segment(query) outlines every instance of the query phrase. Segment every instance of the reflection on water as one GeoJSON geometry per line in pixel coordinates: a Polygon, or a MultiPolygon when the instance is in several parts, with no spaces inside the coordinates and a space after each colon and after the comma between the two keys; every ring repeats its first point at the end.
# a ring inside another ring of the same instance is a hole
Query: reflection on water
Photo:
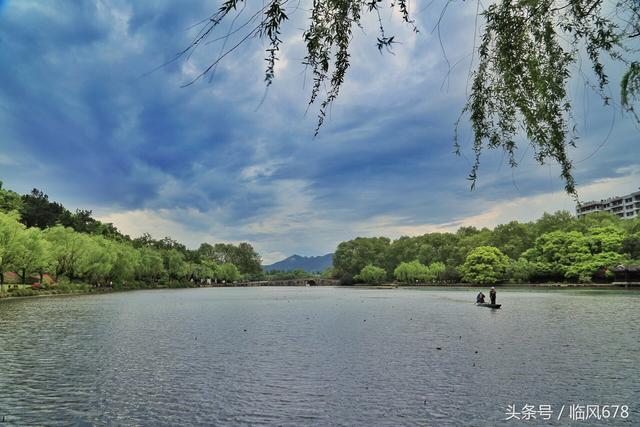
{"type": "MultiPolygon", "coordinates": [[[[283,425],[317,424],[372,425],[493,425],[504,421],[507,405],[629,404],[632,408],[626,425],[640,424],[640,292],[498,291],[503,310],[474,307],[475,290],[300,288],[218,288],[210,289],[147,291],[101,295],[0,301],[0,413],[8,425],[39,424],[141,424],[145,425],[265,423],[283,425]]],[[[619,418],[605,425],[625,424],[619,418]]]]}

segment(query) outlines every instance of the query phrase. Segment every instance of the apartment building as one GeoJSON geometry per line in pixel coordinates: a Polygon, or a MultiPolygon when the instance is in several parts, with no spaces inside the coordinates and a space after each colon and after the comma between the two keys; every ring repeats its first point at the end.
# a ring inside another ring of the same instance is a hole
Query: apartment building
{"type": "Polygon", "coordinates": [[[580,217],[588,214],[594,212],[604,211],[612,213],[622,218],[627,219],[634,218],[640,216],[640,191],[637,191],[630,194],[622,196],[616,196],[598,201],[591,201],[583,203],[577,205],[576,210],[577,216],[580,217]]]}

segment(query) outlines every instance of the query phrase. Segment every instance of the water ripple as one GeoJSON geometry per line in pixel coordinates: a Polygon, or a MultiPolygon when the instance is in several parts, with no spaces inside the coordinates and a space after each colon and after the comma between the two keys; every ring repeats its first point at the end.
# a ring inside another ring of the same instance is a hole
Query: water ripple
{"type": "Polygon", "coordinates": [[[102,295],[0,301],[0,414],[8,425],[210,425],[214,424],[293,425],[496,425],[504,422],[507,404],[630,404],[630,419],[610,421],[605,425],[638,424],[640,393],[640,294],[569,291],[516,291],[499,293],[504,310],[492,311],[469,304],[474,292],[434,290],[387,290],[316,288],[156,290],[152,291],[102,295]]]}

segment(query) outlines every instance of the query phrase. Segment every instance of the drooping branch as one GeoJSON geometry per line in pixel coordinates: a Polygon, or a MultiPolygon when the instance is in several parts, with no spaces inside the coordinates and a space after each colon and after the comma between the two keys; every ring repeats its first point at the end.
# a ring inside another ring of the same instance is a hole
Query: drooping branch
{"type": "MultiPolygon", "coordinates": [[[[310,106],[317,101],[324,84],[329,83],[325,97],[320,102],[316,135],[322,126],[328,109],[338,96],[350,64],[350,56],[349,49],[354,25],[361,26],[362,11],[374,13],[380,18],[379,9],[384,6],[398,9],[404,22],[411,26],[414,31],[419,32],[409,12],[408,0],[314,0],[311,7],[309,25],[302,35],[308,51],[302,63],[310,68],[313,80],[309,102],[310,106]]],[[[290,0],[268,0],[238,28],[222,36],[209,40],[205,44],[220,41],[226,42],[231,37],[240,35],[238,40],[226,49],[199,74],[182,86],[189,86],[213,71],[224,58],[250,39],[257,37],[267,39],[265,81],[267,86],[271,85],[275,76],[275,66],[282,41],[280,36],[284,22],[288,20],[286,7],[290,0]]],[[[179,55],[186,56],[190,55],[209,38],[213,35],[221,23],[241,4],[245,5],[245,0],[226,0],[213,15],[200,23],[201,27],[193,40],[179,55]]],[[[386,37],[382,20],[378,19],[380,24],[377,45],[379,50],[385,49],[390,50],[395,41],[393,36],[386,37]]]]}
{"type": "MultiPolygon", "coordinates": [[[[602,57],[605,53],[615,60],[622,60],[632,50],[623,43],[630,28],[621,28],[618,21],[609,18],[603,0],[573,0],[561,2],[553,0],[540,0],[536,2],[513,0],[504,0],[493,4],[482,13],[485,21],[484,32],[478,50],[479,62],[472,76],[472,89],[463,112],[469,116],[473,133],[473,149],[475,158],[469,178],[475,184],[480,161],[480,155],[485,148],[502,150],[507,156],[512,167],[518,166],[514,156],[519,138],[523,134],[533,148],[535,160],[542,165],[552,159],[559,164],[566,191],[571,194],[576,194],[573,166],[566,150],[576,145],[576,135],[567,122],[571,116],[572,106],[567,91],[568,84],[572,75],[571,68],[578,59],[583,49],[586,53],[597,81],[595,87],[606,105],[610,100],[605,90],[609,80],[602,57]]],[[[627,98],[637,96],[633,86],[623,82],[623,104],[628,104],[627,98]]],[[[637,7],[633,0],[628,0],[625,7],[637,7]]],[[[633,64],[628,75],[633,83],[633,64]]],[[[618,11],[626,2],[619,2],[618,11]]],[[[456,151],[461,152],[456,139],[456,151]]],[[[634,16],[628,10],[625,16],[634,16]]]]}
{"type": "MultiPolygon", "coordinates": [[[[601,0],[497,0],[478,15],[484,20],[475,56],[479,59],[471,75],[472,85],[462,116],[469,118],[473,135],[474,162],[469,177],[473,187],[477,179],[481,153],[487,148],[503,150],[513,168],[517,167],[516,153],[520,139],[527,139],[527,147],[532,147],[535,159],[540,165],[552,160],[559,164],[567,193],[575,194],[574,169],[567,150],[576,144],[575,131],[568,126],[573,108],[567,90],[575,62],[585,53],[596,79],[595,87],[606,105],[610,100],[607,89],[609,81],[603,57],[608,56],[627,65],[628,69],[621,83],[622,107],[637,117],[633,105],[640,100],[640,66],[637,60],[640,29],[640,2],[636,0],[619,0],[614,4],[601,0]]],[[[350,44],[354,27],[362,27],[363,13],[374,13],[379,27],[375,44],[380,51],[389,51],[396,41],[395,36],[386,34],[380,12],[383,7],[396,8],[405,23],[418,33],[416,24],[410,13],[408,0],[312,0],[309,12],[309,24],[303,35],[307,53],[302,63],[311,70],[313,82],[310,92],[309,107],[319,101],[318,121],[315,131],[316,135],[324,123],[328,109],[338,97],[351,63],[350,44]]],[[[217,12],[202,22],[200,30],[187,48],[180,55],[189,55],[206,41],[225,40],[225,45],[218,57],[187,85],[193,83],[214,69],[221,60],[253,37],[267,39],[265,78],[266,87],[271,85],[276,75],[276,63],[282,43],[280,36],[290,10],[300,7],[301,0],[290,5],[288,0],[267,0],[239,27],[223,36],[208,40],[224,20],[242,5],[246,6],[245,0],[228,0],[223,2],[217,12]],[[226,49],[226,40],[232,36],[237,39],[226,49]]],[[[460,147],[456,138],[454,143],[459,153],[460,147]]]]}
{"type": "Polygon", "coordinates": [[[634,107],[634,100],[637,102],[640,98],[640,62],[632,62],[629,67],[629,68],[623,77],[621,83],[621,96],[623,108],[625,108],[628,112],[632,113],[638,122],[640,122],[640,117],[634,107]]]}

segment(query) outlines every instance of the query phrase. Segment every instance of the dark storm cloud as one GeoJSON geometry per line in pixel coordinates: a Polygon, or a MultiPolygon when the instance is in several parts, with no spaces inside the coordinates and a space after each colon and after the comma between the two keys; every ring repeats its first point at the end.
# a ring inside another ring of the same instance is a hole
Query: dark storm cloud
{"type": "MultiPolygon", "coordinates": [[[[126,208],[135,208],[153,202],[168,177],[184,182],[184,193],[189,194],[194,174],[194,161],[209,161],[221,169],[242,167],[248,150],[242,143],[231,145],[236,114],[225,105],[205,103],[197,106],[193,100],[199,96],[179,88],[181,82],[173,69],[162,69],[151,75],[142,75],[167,59],[167,52],[177,52],[187,38],[175,36],[202,16],[205,10],[183,4],[158,10],[156,3],[136,3],[132,10],[123,2],[120,10],[106,3],[64,2],[54,5],[12,3],[1,28],[3,44],[7,47],[0,52],[2,63],[13,65],[0,69],[0,76],[6,83],[1,90],[10,124],[5,137],[17,157],[21,153],[30,155],[42,163],[42,175],[56,175],[55,180],[68,183],[70,190],[84,193],[84,197],[94,203],[112,204],[126,208]],[[167,43],[171,35],[180,42],[167,43]]],[[[228,194],[229,185],[208,183],[200,194],[211,200],[228,194]]],[[[184,203],[183,196],[165,203],[184,203]]]]}
{"type": "MultiPolygon", "coordinates": [[[[265,96],[263,47],[257,39],[224,60],[210,83],[206,78],[187,88],[179,87],[194,78],[220,51],[219,45],[204,46],[188,61],[167,62],[189,42],[197,30],[192,27],[216,9],[210,1],[70,1],[46,2],[16,1],[8,1],[0,11],[0,163],[6,185],[24,193],[35,185],[69,206],[99,210],[106,215],[113,212],[162,212],[162,218],[182,225],[196,236],[210,234],[230,240],[248,238],[282,253],[312,251],[310,240],[321,240],[315,254],[332,250],[350,224],[365,223],[381,216],[398,218],[404,226],[438,224],[481,213],[496,202],[561,190],[557,167],[541,167],[531,161],[522,142],[523,165],[512,173],[499,153],[484,153],[477,190],[469,192],[470,148],[468,127],[462,127],[463,157],[453,155],[453,127],[463,104],[467,72],[472,33],[465,30],[474,20],[464,7],[447,17],[443,37],[447,61],[434,34],[424,32],[416,38],[405,26],[391,27],[403,42],[393,54],[379,55],[371,35],[355,34],[353,64],[342,93],[318,137],[313,138],[316,110],[306,111],[310,81],[299,61],[305,56],[298,29],[306,24],[303,10],[291,14],[290,32],[282,35],[288,41],[277,68],[277,78],[265,96]],[[448,64],[462,63],[449,71],[448,64]]],[[[628,120],[620,119],[607,144],[600,146],[610,127],[597,101],[585,96],[582,103],[595,120],[586,119],[576,157],[576,176],[581,184],[623,173],[619,171],[634,162],[619,149],[632,150],[637,141],[628,120]]]]}

